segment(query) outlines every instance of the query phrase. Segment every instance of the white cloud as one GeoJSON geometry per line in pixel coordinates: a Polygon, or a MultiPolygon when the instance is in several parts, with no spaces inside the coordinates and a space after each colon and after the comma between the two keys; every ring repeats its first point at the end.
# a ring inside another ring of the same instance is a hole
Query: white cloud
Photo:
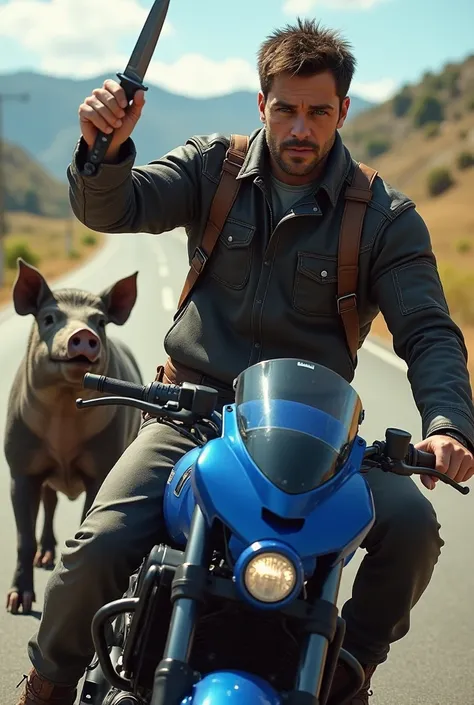
{"type": "Polygon", "coordinates": [[[229,58],[222,61],[214,61],[198,54],[186,54],[170,65],[153,61],[147,74],[147,79],[171,91],[198,97],[207,97],[219,95],[237,90],[258,90],[259,84],[257,70],[248,62],[239,58],[229,58]]]}
{"type": "Polygon", "coordinates": [[[353,81],[351,85],[350,93],[374,102],[381,102],[389,99],[394,95],[398,87],[398,83],[393,79],[388,77],[380,80],[364,82],[353,81]]]}
{"type": "MultiPolygon", "coordinates": [[[[157,85],[171,92],[194,97],[202,98],[222,95],[237,90],[259,90],[258,74],[248,62],[239,58],[230,58],[220,61],[215,61],[198,54],[185,54],[173,63],[168,63],[152,60],[147,71],[144,82],[147,85],[157,85]]],[[[96,59],[84,60],[78,65],[74,58],[68,59],[56,67],[55,74],[69,77],[73,74],[79,77],[86,78],[110,72],[110,76],[114,79],[117,68],[123,70],[129,57],[123,54],[108,55],[107,60],[97,61],[96,59]]]]}
{"type": "Polygon", "coordinates": [[[319,7],[325,7],[331,9],[364,10],[370,9],[374,6],[386,1],[387,0],[285,0],[283,7],[283,11],[287,14],[298,14],[303,15],[319,7]]]}
{"type": "MultiPolygon", "coordinates": [[[[114,66],[116,70],[121,70],[122,65],[114,63],[118,57],[116,48],[119,41],[130,40],[132,49],[135,40],[144,24],[149,10],[142,7],[137,0],[64,0],[10,0],[0,8],[0,36],[11,38],[19,42],[22,47],[39,55],[39,69],[45,72],[64,75],[87,75],[89,70],[101,72],[104,65],[114,66]]],[[[162,32],[163,37],[173,33],[173,28],[166,19],[162,32]]]]}
{"type": "MultiPolygon", "coordinates": [[[[82,78],[86,78],[110,72],[111,76],[125,68],[129,55],[119,51],[118,47],[125,39],[131,50],[149,12],[134,0],[37,0],[10,0],[0,8],[0,36],[13,38],[25,49],[38,55],[38,70],[52,75],[82,78]]],[[[155,83],[170,91],[198,97],[208,97],[242,89],[258,90],[258,78],[256,70],[249,62],[239,58],[228,58],[222,61],[214,61],[198,54],[186,54],[173,63],[164,63],[152,59],[145,79],[145,83],[155,83]]],[[[163,36],[174,34],[174,28],[166,20],[163,30],[163,36]]]]}
{"type": "MultiPolygon", "coordinates": [[[[137,0],[18,0],[10,0],[0,7],[0,38],[7,37],[16,40],[22,47],[38,56],[37,70],[57,76],[87,78],[110,72],[111,77],[125,68],[130,52],[124,53],[117,48],[125,41],[132,48],[149,12],[137,0]]],[[[259,90],[257,69],[246,60],[234,56],[217,62],[200,54],[188,53],[171,63],[152,60],[145,79],[145,83],[158,85],[170,91],[194,97],[211,97],[239,90],[259,90]]],[[[382,100],[394,88],[394,82],[388,79],[371,83],[353,83],[355,93],[372,100],[382,100]]],[[[340,6],[344,2],[352,5],[373,3],[381,0],[319,0],[340,6]]],[[[314,0],[287,0],[287,5],[300,6],[299,12],[315,4],[314,0]]],[[[163,30],[163,36],[174,34],[174,28],[166,20],[163,30]]]]}

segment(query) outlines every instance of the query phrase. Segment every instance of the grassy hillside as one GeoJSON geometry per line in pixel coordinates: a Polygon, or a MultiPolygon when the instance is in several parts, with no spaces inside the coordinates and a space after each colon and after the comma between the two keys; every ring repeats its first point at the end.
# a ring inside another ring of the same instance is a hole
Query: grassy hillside
{"type": "Polygon", "coordinates": [[[21,148],[7,143],[3,143],[4,168],[6,192],[6,211],[26,211],[38,215],[50,217],[65,217],[69,211],[69,205],[66,185],[58,181],[48,174],[41,165],[21,148]]]}
{"type": "Polygon", "coordinates": [[[383,154],[388,159],[395,178],[404,180],[408,177],[407,168],[414,166],[418,174],[425,156],[429,158],[428,166],[434,166],[450,155],[439,153],[439,146],[435,141],[436,135],[446,136],[446,131],[450,136],[445,146],[461,143],[467,137],[462,135],[463,130],[474,123],[474,54],[460,64],[448,64],[440,74],[426,73],[418,84],[408,84],[392,99],[357,116],[343,128],[345,142],[357,158],[373,161],[383,154]],[[406,158],[411,154],[411,159],[406,158]]]}
{"type": "Polygon", "coordinates": [[[0,307],[11,302],[12,285],[17,275],[17,257],[21,257],[38,268],[47,279],[52,282],[91,258],[102,246],[105,241],[103,234],[93,232],[73,218],[49,218],[21,212],[8,213],[7,219],[10,230],[4,241],[5,261],[5,273],[4,284],[0,288],[0,307]]]}
{"type": "Polygon", "coordinates": [[[58,181],[45,171],[43,167],[24,150],[14,145],[3,143],[3,150],[6,193],[7,227],[7,234],[2,244],[5,257],[4,282],[0,289],[0,306],[11,301],[11,288],[17,273],[17,258],[21,257],[32,264],[39,267],[43,274],[52,281],[86,260],[102,245],[104,239],[101,234],[94,233],[73,218],[70,209],[66,185],[58,181]]]}
{"type": "MultiPolygon", "coordinates": [[[[377,168],[384,179],[414,199],[430,230],[434,251],[437,257],[441,276],[452,315],[462,328],[469,348],[471,373],[474,373],[474,213],[472,206],[474,191],[474,55],[458,65],[450,64],[439,74],[426,74],[419,84],[407,86],[393,99],[357,117],[341,131],[341,135],[354,156],[377,168]]],[[[390,338],[383,321],[378,319],[373,330],[385,337],[390,338]]]]}

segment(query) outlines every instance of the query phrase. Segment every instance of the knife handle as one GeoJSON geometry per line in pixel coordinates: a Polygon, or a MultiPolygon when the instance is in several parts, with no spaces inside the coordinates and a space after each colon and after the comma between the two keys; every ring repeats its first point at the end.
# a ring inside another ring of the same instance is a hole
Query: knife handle
{"type": "MultiPolygon", "coordinates": [[[[96,173],[99,166],[103,160],[106,154],[114,135],[114,131],[108,134],[99,130],[96,137],[95,141],[89,156],[89,161],[85,162],[83,170],[86,175],[90,176],[96,173]]],[[[125,75],[121,73],[116,74],[120,80],[120,84],[124,91],[129,104],[138,90],[148,91],[148,87],[144,86],[141,82],[125,75]]]]}

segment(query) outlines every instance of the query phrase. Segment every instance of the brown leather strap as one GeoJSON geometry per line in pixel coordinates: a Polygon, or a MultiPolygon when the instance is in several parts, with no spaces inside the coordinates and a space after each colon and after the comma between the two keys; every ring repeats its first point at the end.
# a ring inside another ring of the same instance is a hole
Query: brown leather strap
{"type": "Polygon", "coordinates": [[[345,330],[347,341],[353,360],[355,361],[358,349],[360,333],[356,294],[359,268],[359,250],[364,218],[367,206],[372,197],[372,185],[378,172],[362,163],[355,168],[351,184],[347,188],[345,194],[346,199],[339,239],[338,266],[338,294],[337,305],[345,330]]]}
{"type": "MultiPolygon", "coordinates": [[[[218,405],[222,406],[233,403],[235,399],[235,394],[232,386],[184,365],[180,363],[168,356],[163,364],[157,366],[156,371],[155,381],[161,382],[165,384],[173,384],[180,385],[184,382],[212,387],[218,392],[218,405]]],[[[149,413],[144,411],[142,415],[143,422],[152,418],[149,413]]]]}
{"type": "Polygon", "coordinates": [[[209,216],[204,233],[201,246],[196,248],[191,259],[191,266],[183,287],[178,304],[178,310],[182,307],[189,296],[205,266],[214,248],[237,195],[241,183],[236,178],[244,162],[249,147],[249,137],[241,135],[231,135],[229,148],[224,158],[220,180],[211,205],[209,216]]]}
{"type": "Polygon", "coordinates": [[[226,384],[214,378],[180,363],[168,356],[165,361],[164,365],[157,365],[155,380],[167,384],[173,384],[180,385],[184,382],[195,384],[201,384],[213,387],[221,393],[233,393],[231,385],[226,384]]]}
{"type": "Polygon", "coordinates": [[[181,384],[185,381],[194,384],[201,384],[203,376],[203,374],[178,363],[169,356],[168,356],[163,367],[163,381],[167,384],[181,384]]]}

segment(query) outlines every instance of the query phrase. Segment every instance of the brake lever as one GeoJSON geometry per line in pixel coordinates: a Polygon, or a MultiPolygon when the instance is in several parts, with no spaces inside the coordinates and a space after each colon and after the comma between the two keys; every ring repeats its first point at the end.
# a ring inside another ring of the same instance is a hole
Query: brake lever
{"type": "MultiPolygon", "coordinates": [[[[429,475],[436,478],[449,485],[465,496],[471,491],[469,487],[461,485],[445,474],[429,467],[410,465],[401,460],[397,460],[387,457],[386,452],[387,444],[383,441],[375,441],[372,446],[367,447],[362,465],[367,464],[368,468],[377,466],[383,471],[405,476],[418,475],[429,475]]],[[[411,459],[413,456],[414,446],[410,445],[410,454],[404,457],[411,459]]]]}
{"type": "Polygon", "coordinates": [[[391,463],[389,468],[386,470],[402,476],[411,476],[412,474],[421,475],[429,475],[436,478],[449,485],[464,495],[467,495],[470,491],[469,487],[461,485],[445,474],[431,468],[408,465],[401,461],[396,461],[391,463]]]}
{"type": "Polygon", "coordinates": [[[157,405],[127,397],[115,396],[95,398],[85,400],[81,398],[76,399],[76,407],[79,409],[108,405],[124,405],[134,407],[141,411],[147,412],[157,418],[168,418],[186,423],[194,424],[196,421],[195,415],[190,411],[182,409],[174,411],[164,406],[157,405]]]}

